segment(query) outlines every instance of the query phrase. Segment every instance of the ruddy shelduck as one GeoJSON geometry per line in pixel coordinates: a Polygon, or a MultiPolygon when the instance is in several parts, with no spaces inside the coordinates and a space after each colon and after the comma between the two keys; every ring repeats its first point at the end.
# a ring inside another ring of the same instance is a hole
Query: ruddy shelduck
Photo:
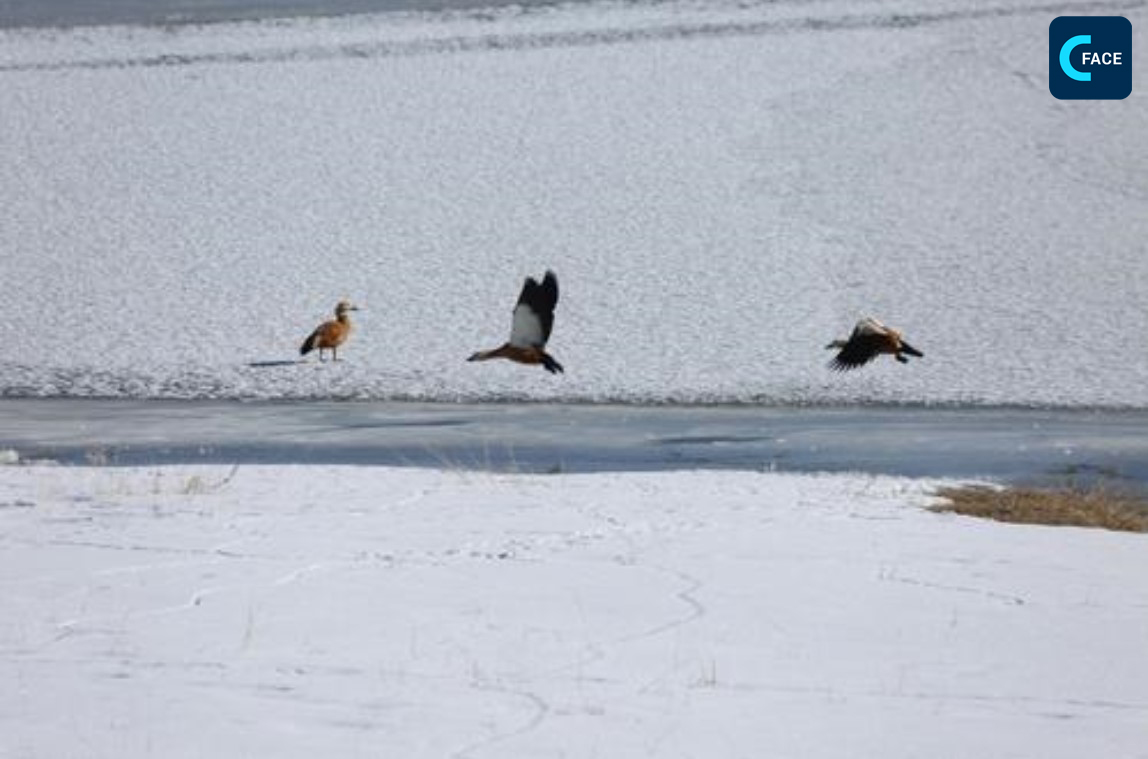
{"type": "Polygon", "coordinates": [[[848,340],[835,340],[828,345],[826,349],[838,349],[839,353],[828,365],[833,369],[839,371],[848,371],[865,365],[881,354],[891,354],[899,363],[908,363],[907,356],[924,357],[922,353],[904,341],[900,331],[886,326],[874,318],[866,317],[858,322],[848,340]]]}
{"type": "Polygon", "coordinates": [[[540,285],[532,276],[526,279],[513,313],[510,340],[496,349],[476,352],[467,361],[483,361],[498,358],[504,358],[521,364],[540,364],[551,373],[564,372],[563,366],[544,350],[553,326],[554,311],[558,298],[558,283],[553,271],[547,271],[540,285]]]}
{"type": "Polygon", "coordinates": [[[342,300],[335,306],[335,319],[320,324],[306,339],[300,347],[300,354],[305,355],[314,349],[318,349],[320,361],[323,361],[323,351],[328,349],[332,351],[333,360],[337,361],[337,349],[347,340],[352,328],[347,312],[360,310],[346,300],[342,300]]]}

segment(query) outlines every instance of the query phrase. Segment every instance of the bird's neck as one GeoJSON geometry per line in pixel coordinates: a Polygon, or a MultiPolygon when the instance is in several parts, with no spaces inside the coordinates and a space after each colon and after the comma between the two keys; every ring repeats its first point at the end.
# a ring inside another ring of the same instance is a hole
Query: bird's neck
{"type": "Polygon", "coordinates": [[[507,343],[493,349],[480,352],[480,360],[487,360],[497,358],[509,357],[512,352],[511,344],[507,343]]]}

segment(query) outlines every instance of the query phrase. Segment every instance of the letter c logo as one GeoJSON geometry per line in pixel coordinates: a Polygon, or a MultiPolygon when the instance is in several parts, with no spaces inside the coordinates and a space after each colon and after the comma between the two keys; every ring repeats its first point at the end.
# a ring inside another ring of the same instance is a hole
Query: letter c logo
{"type": "Polygon", "coordinates": [[[1075,69],[1071,64],[1070,59],[1070,55],[1073,49],[1079,45],[1091,43],[1091,35],[1078,35],[1067,40],[1062,47],[1059,54],[1059,63],[1064,73],[1071,78],[1078,81],[1091,81],[1091,72],[1081,72],[1075,69]]]}

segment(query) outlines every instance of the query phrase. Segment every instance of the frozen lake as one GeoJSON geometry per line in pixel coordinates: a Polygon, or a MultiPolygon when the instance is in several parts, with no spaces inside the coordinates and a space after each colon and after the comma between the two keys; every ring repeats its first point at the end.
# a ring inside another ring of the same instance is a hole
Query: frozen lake
{"type": "MultiPolygon", "coordinates": [[[[0,31],[0,96],[6,104],[0,149],[8,164],[0,185],[2,263],[0,396],[193,399],[803,405],[888,404],[1148,408],[1148,154],[1143,149],[1148,100],[1139,88],[1120,103],[1055,101],[1047,91],[1047,23],[1062,11],[1034,1],[720,2],[606,3],[461,14],[389,14],[235,24],[0,31]],[[467,364],[466,356],[504,341],[521,280],[550,268],[562,283],[550,351],[568,370],[560,379],[516,367],[467,364]],[[926,359],[903,367],[887,360],[847,377],[827,370],[825,345],[866,314],[901,328],[926,359]],[[339,366],[292,365],[299,343],[345,297],[363,306],[339,366]]],[[[1071,5],[1071,13],[1127,13],[1138,49],[1147,44],[1145,3],[1071,5]]]]}
{"type": "Polygon", "coordinates": [[[927,477],[984,477],[1023,480],[1105,477],[1148,482],[1148,412],[1130,411],[860,407],[852,408],[654,407],[578,404],[434,404],[355,402],[264,403],[61,400],[0,400],[0,448],[16,449],[23,459],[48,459],[70,464],[151,465],[181,463],[256,464],[356,464],[534,472],[579,472],[698,469],[735,469],[765,471],[847,471],[927,477]]]}

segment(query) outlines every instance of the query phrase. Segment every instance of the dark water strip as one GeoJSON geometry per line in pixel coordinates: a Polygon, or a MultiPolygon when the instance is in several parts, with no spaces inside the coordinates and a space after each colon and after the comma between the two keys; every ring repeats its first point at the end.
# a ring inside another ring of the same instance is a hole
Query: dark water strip
{"type": "Polygon", "coordinates": [[[650,471],[688,469],[724,469],[811,472],[854,471],[928,477],[983,477],[1013,481],[1100,477],[1133,483],[1148,483],[1148,411],[895,407],[789,408],[507,404],[434,404],[375,402],[264,403],[0,399],[0,449],[15,449],[22,460],[47,459],[66,464],[139,465],[202,463],[247,464],[340,464],[406,466],[532,472],[650,471]]]}

